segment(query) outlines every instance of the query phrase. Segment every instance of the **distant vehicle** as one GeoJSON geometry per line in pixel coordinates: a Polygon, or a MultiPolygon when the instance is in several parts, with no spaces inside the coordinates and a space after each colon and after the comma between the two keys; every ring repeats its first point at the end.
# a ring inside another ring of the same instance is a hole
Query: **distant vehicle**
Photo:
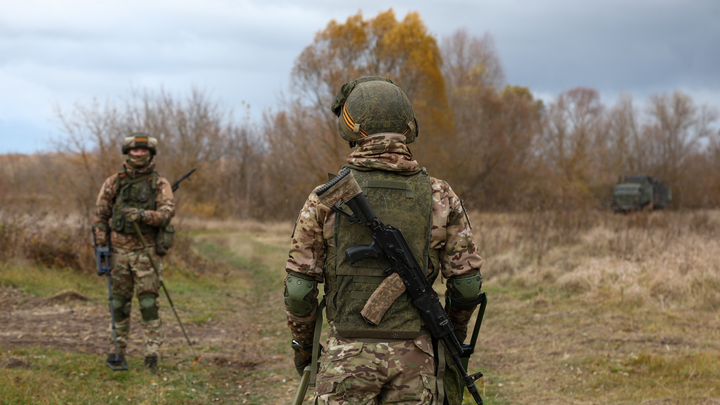
{"type": "Polygon", "coordinates": [[[658,179],[645,175],[636,175],[620,178],[614,189],[613,196],[613,201],[611,206],[614,212],[623,212],[636,211],[646,209],[650,210],[666,208],[670,204],[672,197],[670,188],[665,183],[658,179]]]}

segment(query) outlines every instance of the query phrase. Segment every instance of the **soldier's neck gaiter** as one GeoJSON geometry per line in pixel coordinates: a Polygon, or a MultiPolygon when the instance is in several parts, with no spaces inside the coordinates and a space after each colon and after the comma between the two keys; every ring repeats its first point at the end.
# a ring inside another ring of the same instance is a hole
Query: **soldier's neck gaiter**
{"type": "Polygon", "coordinates": [[[347,163],[351,166],[355,167],[396,172],[414,173],[420,171],[420,167],[410,151],[409,147],[404,143],[406,138],[401,134],[384,133],[382,134],[374,134],[364,139],[347,158],[347,163]]]}
{"type": "Polygon", "coordinates": [[[149,153],[142,156],[129,155],[127,162],[130,167],[137,170],[144,168],[149,164],[151,158],[151,154],[149,153]]]}

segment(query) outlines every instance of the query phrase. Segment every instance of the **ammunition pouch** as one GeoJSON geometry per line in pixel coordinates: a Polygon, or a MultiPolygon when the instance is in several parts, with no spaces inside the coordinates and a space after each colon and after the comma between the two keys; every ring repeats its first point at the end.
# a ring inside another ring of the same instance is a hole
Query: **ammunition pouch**
{"type": "Polygon", "coordinates": [[[165,225],[165,220],[158,229],[156,233],[155,240],[155,251],[158,256],[165,256],[173,245],[174,234],[175,232],[173,226],[169,224],[165,225]]]}

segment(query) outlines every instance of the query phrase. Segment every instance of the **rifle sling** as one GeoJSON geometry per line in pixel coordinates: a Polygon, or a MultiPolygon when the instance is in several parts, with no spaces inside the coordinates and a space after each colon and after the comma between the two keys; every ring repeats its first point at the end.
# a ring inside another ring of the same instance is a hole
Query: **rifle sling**
{"type": "Polygon", "coordinates": [[[480,307],[477,314],[473,332],[470,344],[473,351],[474,351],[482,322],[487,304],[487,294],[483,292],[479,297],[480,307]]]}

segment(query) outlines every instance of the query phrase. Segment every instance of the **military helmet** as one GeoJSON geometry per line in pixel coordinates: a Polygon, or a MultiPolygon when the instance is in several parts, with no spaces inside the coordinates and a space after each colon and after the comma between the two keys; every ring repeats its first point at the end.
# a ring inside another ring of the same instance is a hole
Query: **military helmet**
{"type": "Polygon", "coordinates": [[[338,124],[340,135],[352,145],[363,138],[378,133],[397,133],[405,135],[407,144],[412,143],[418,135],[418,126],[414,111],[409,100],[403,91],[390,80],[382,77],[373,76],[361,78],[343,85],[337,95],[332,107],[333,113],[340,118],[338,124]]]}
{"type": "Polygon", "coordinates": [[[146,149],[150,151],[151,155],[155,155],[157,151],[156,149],[157,143],[157,139],[148,135],[147,133],[141,132],[134,132],[130,137],[126,137],[123,144],[122,149],[122,153],[126,155],[132,149],[137,148],[146,149]]]}

